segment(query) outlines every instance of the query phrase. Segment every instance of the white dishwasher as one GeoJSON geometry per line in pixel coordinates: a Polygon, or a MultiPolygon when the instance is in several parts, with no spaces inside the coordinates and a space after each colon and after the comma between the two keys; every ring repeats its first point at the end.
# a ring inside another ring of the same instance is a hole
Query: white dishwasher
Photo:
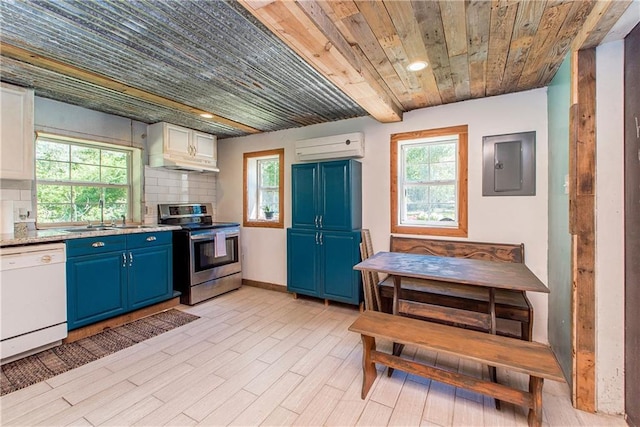
{"type": "Polygon", "coordinates": [[[0,248],[0,259],[1,263],[0,274],[0,359],[4,363],[17,358],[12,356],[33,353],[54,345],[67,336],[66,262],[65,243],[0,248]]]}

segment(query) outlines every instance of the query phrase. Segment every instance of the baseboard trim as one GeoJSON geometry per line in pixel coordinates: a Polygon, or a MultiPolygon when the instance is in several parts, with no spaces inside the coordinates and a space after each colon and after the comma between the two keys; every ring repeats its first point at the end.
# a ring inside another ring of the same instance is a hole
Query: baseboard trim
{"type": "Polygon", "coordinates": [[[180,304],[180,298],[178,296],[171,299],[131,312],[76,329],[68,332],[68,336],[61,342],[69,343],[97,334],[105,330],[117,327],[131,322],[175,307],[180,304]]]}
{"type": "Polygon", "coordinates": [[[279,292],[288,293],[286,286],[279,285],[271,283],[252,280],[246,279],[242,279],[242,285],[253,287],[270,290],[279,292]]]}

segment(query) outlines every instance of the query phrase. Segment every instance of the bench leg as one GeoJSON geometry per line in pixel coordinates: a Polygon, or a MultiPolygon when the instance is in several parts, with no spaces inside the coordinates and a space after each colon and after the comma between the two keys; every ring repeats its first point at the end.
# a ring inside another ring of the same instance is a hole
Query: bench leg
{"type": "Polygon", "coordinates": [[[529,383],[529,391],[532,396],[532,401],[533,407],[529,409],[528,418],[528,425],[531,427],[540,427],[542,424],[542,397],[543,379],[541,378],[531,376],[529,383]]]}
{"type": "Polygon", "coordinates": [[[371,361],[371,352],[375,350],[376,348],[375,338],[366,335],[362,335],[363,351],[363,381],[361,397],[364,401],[377,376],[377,372],[375,367],[375,363],[371,361]]]}
{"type": "MultiPolygon", "coordinates": [[[[494,383],[498,383],[497,378],[497,371],[496,367],[492,366],[488,366],[490,379],[494,383]]],[[[501,409],[501,404],[499,399],[495,398],[494,397],[494,401],[496,409],[499,410],[501,409]]]]}
{"type": "Polygon", "coordinates": [[[533,325],[534,314],[532,306],[529,300],[526,295],[526,292],[523,291],[523,295],[526,302],[529,307],[529,322],[521,322],[521,339],[528,341],[532,341],[533,325]]]}
{"type": "MultiPolygon", "coordinates": [[[[400,356],[404,348],[404,344],[397,343],[393,342],[393,347],[392,354],[395,356],[400,356]]],[[[387,377],[391,377],[394,371],[394,368],[389,367],[387,371],[387,377]]]]}

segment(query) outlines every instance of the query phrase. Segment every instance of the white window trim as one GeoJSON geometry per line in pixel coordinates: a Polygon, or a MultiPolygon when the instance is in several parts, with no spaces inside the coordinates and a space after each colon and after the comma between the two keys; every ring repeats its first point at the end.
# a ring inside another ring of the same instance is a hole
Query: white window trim
{"type": "Polygon", "coordinates": [[[457,228],[459,225],[457,212],[459,203],[458,184],[457,178],[459,165],[456,158],[454,173],[457,179],[442,181],[432,181],[410,182],[406,181],[406,148],[423,147],[431,145],[454,144],[456,153],[458,152],[459,144],[459,138],[457,134],[452,135],[444,135],[440,137],[422,138],[410,140],[403,140],[399,141],[398,146],[400,155],[398,155],[398,169],[400,172],[398,179],[399,216],[397,220],[399,225],[404,226],[432,227],[447,228],[457,228]],[[406,188],[409,186],[422,187],[431,187],[437,185],[453,185],[455,193],[455,202],[456,218],[452,221],[412,221],[406,219],[406,200],[405,202],[406,188]]]}
{"type": "MultiPolygon", "coordinates": [[[[136,172],[142,174],[141,155],[141,150],[137,148],[123,145],[60,135],[43,132],[36,132],[36,137],[33,144],[36,145],[38,140],[48,140],[60,143],[78,146],[83,146],[102,149],[112,151],[124,152],[128,154],[127,165],[129,180],[128,184],[114,184],[98,182],[73,181],[67,180],[49,180],[37,178],[37,170],[34,174],[34,188],[32,201],[37,219],[38,204],[37,195],[37,187],[39,183],[50,185],[81,186],[90,186],[106,188],[128,188],[129,199],[127,205],[127,221],[140,221],[142,217],[141,211],[143,204],[141,197],[143,193],[142,188],[142,177],[137,177],[136,172]]],[[[85,222],[47,222],[43,223],[39,221],[38,228],[47,228],[74,225],[85,224],[85,222]]],[[[34,149],[34,163],[37,160],[34,149]]],[[[105,218],[105,223],[112,220],[105,218]]]]}

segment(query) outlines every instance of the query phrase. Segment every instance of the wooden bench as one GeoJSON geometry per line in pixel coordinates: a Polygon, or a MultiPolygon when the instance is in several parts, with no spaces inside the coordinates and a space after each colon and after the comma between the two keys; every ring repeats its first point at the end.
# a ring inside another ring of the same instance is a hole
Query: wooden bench
{"type": "MultiPolygon", "coordinates": [[[[407,314],[449,324],[453,324],[479,330],[487,330],[488,316],[473,314],[478,313],[489,313],[489,295],[484,289],[467,285],[450,283],[445,285],[428,280],[403,278],[400,300],[415,302],[407,314]]],[[[524,245],[426,239],[391,236],[390,251],[452,257],[459,257],[504,262],[524,262],[524,245]]],[[[496,301],[497,334],[514,337],[529,341],[532,339],[533,308],[524,292],[505,290],[496,290],[496,301]]],[[[389,277],[380,283],[380,290],[382,311],[392,313],[393,279],[389,277]]]]}
{"type": "Polygon", "coordinates": [[[474,391],[504,401],[529,408],[528,420],[529,426],[540,426],[542,422],[542,395],[543,379],[565,382],[562,371],[553,353],[549,347],[540,343],[525,341],[508,337],[492,335],[462,328],[373,311],[364,311],[348,329],[361,335],[363,346],[363,381],[361,398],[365,399],[377,375],[375,363],[377,363],[444,383],[474,391]],[[413,345],[424,349],[446,354],[492,366],[498,367],[529,375],[529,390],[525,391],[487,380],[410,360],[376,350],[376,338],[388,340],[405,345],[413,345]]]}

